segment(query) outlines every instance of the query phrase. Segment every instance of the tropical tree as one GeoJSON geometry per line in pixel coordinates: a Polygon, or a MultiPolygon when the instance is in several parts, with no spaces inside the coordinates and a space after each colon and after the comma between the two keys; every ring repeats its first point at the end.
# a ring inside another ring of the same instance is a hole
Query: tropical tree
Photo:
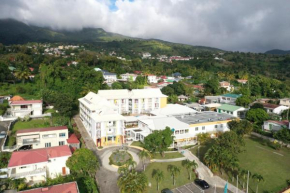
{"type": "Polygon", "coordinates": [[[146,159],[152,158],[151,157],[150,151],[149,153],[148,151],[143,149],[144,150],[140,151],[138,155],[142,162],[143,166],[143,170],[145,171],[145,163],[146,159]]]}
{"type": "Polygon", "coordinates": [[[244,190],[244,185],[247,178],[249,172],[249,178],[251,176],[251,172],[247,170],[243,169],[242,169],[240,173],[241,177],[242,175],[243,183],[243,188],[244,190]]]}
{"type": "Polygon", "coordinates": [[[130,160],[127,160],[125,165],[127,166],[130,171],[134,170],[134,168],[135,168],[137,164],[133,159],[128,159],[130,160]]]}
{"type": "Polygon", "coordinates": [[[120,192],[123,193],[143,193],[146,189],[148,185],[148,180],[146,176],[143,172],[140,173],[134,170],[133,170],[126,175],[121,175],[117,182],[119,187],[120,187],[120,192]]]}
{"type": "Polygon", "coordinates": [[[157,184],[157,190],[159,190],[159,184],[163,179],[164,181],[164,176],[163,171],[162,171],[158,169],[154,169],[152,173],[152,177],[156,180],[157,184]]]}
{"type": "Polygon", "coordinates": [[[81,149],[77,149],[69,159],[67,160],[66,165],[67,165],[73,174],[80,175],[94,177],[96,172],[99,167],[99,163],[96,157],[92,151],[88,149],[82,148],[81,149]]]}
{"type": "Polygon", "coordinates": [[[173,179],[173,184],[175,187],[175,178],[180,172],[180,168],[174,165],[168,165],[167,169],[170,173],[173,179]]]}
{"type": "Polygon", "coordinates": [[[21,80],[24,85],[25,80],[28,79],[31,74],[29,70],[26,66],[22,65],[22,66],[23,67],[19,68],[16,69],[14,74],[17,79],[21,80]]]}
{"type": "Polygon", "coordinates": [[[255,175],[254,173],[252,177],[255,181],[256,179],[257,184],[256,191],[256,193],[258,193],[258,184],[262,181],[264,181],[264,179],[262,175],[255,173],[255,175]]]}
{"type": "Polygon", "coordinates": [[[191,161],[187,159],[182,161],[182,165],[187,169],[189,176],[189,180],[191,180],[191,175],[193,170],[195,170],[198,166],[198,164],[194,161],[196,160],[191,161]]]}

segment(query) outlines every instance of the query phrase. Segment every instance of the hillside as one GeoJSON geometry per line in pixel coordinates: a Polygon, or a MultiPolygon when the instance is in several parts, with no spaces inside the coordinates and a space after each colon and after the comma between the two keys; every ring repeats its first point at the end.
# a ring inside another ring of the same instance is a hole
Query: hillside
{"type": "Polygon", "coordinates": [[[290,50],[282,50],[278,49],[274,49],[272,50],[266,51],[265,54],[281,55],[283,55],[290,54],[290,50]]]}
{"type": "Polygon", "coordinates": [[[181,53],[192,54],[196,52],[216,52],[221,50],[214,48],[199,46],[195,46],[173,43],[160,40],[150,39],[148,40],[129,37],[114,33],[107,32],[100,28],[85,28],[79,31],[58,31],[50,29],[27,25],[27,24],[15,20],[9,19],[2,19],[0,22],[0,42],[6,45],[17,44],[24,44],[30,42],[52,42],[75,43],[90,43],[99,45],[103,47],[111,48],[115,48],[134,49],[134,51],[158,51],[163,54],[172,53],[180,54],[181,53]]]}

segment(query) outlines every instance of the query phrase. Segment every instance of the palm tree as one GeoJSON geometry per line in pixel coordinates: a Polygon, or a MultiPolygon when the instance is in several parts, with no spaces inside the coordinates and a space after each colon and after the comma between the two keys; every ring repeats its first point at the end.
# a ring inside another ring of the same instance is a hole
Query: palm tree
{"type": "Polygon", "coordinates": [[[125,165],[123,166],[118,168],[118,173],[121,175],[127,175],[129,172],[129,167],[128,169],[127,165],[125,165]]]}
{"type": "Polygon", "coordinates": [[[132,171],[136,166],[138,164],[132,159],[128,159],[130,160],[127,160],[126,164],[128,168],[128,169],[132,171]]]}
{"type": "Polygon", "coordinates": [[[262,175],[256,173],[254,174],[253,174],[252,178],[257,181],[256,193],[258,193],[258,184],[262,181],[264,181],[264,179],[262,175]]]}
{"type": "Polygon", "coordinates": [[[163,179],[164,181],[164,176],[163,171],[162,171],[158,169],[155,170],[155,168],[152,173],[152,177],[155,178],[155,179],[157,183],[157,190],[159,190],[159,184],[163,179]]]}
{"type": "Polygon", "coordinates": [[[20,68],[17,68],[14,74],[17,79],[22,80],[23,85],[25,81],[27,79],[28,79],[31,74],[28,68],[24,66],[20,68]]]}
{"type": "Polygon", "coordinates": [[[240,173],[241,177],[242,175],[243,181],[243,188],[244,190],[244,185],[247,178],[248,172],[249,172],[249,176],[251,176],[251,172],[247,171],[249,170],[246,170],[242,169],[240,173]]]}
{"type": "Polygon", "coordinates": [[[147,159],[151,158],[151,154],[147,151],[143,149],[144,150],[140,151],[138,155],[139,157],[142,161],[143,167],[144,172],[145,170],[145,163],[146,159],[147,159]]]}
{"type": "Polygon", "coordinates": [[[143,172],[140,173],[134,170],[131,171],[131,172],[126,175],[122,175],[118,180],[118,185],[120,188],[120,192],[123,193],[143,193],[146,189],[148,185],[148,180],[146,176],[143,172]]]}
{"type": "Polygon", "coordinates": [[[194,161],[196,160],[191,161],[187,159],[188,160],[184,160],[183,159],[182,164],[187,170],[189,175],[189,180],[191,180],[191,175],[192,171],[196,169],[198,166],[198,164],[194,161]]]}
{"type": "Polygon", "coordinates": [[[173,178],[173,184],[175,187],[175,180],[176,174],[177,176],[180,172],[180,168],[174,165],[168,165],[167,169],[170,173],[173,178]]]}

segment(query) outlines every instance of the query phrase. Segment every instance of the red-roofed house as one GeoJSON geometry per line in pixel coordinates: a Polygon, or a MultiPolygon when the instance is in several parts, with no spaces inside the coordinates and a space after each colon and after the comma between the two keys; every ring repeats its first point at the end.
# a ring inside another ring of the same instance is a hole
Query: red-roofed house
{"type": "Polygon", "coordinates": [[[20,193],[79,193],[79,191],[78,187],[77,182],[70,182],[68,183],[60,184],[47,187],[37,188],[23,191],[17,192],[20,193]]]}
{"type": "Polygon", "coordinates": [[[9,161],[8,167],[8,171],[7,173],[9,178],[13,178],[15,179],[22,178],[26,178],[27,182],[37,183],[38,182],[45,181],[47,177],[54,178],[60,175],[66,175],[70,173],[70,169],[66,167],[66,162],[68,158],[72,155],[70,148],[66,145],[62,146],[46,148],[39,149],[13,152],[9,161]]]}
{"type": "Polygon", "coordinates": [[[264,121],[263,130],[268,131],[277,131],[283,128],[287,128],[290,129],[289,121],[287,120],[280,121],[272,120],[266,120],[268,121],[264,121]]]}
{"type": "Polygon", "coordinates": [[[76,136],[75,134],[71,134],[67,140],[67,142],[71,148],[72,147],[78,149],[80,148],[80,142],[76,136]]]}
{"type": "Polygon", "coordinates": [[[283,111],[288,109],[290,108],[286,106],[282,106],[274,104],[266,103],[262,103],[263,107],[266,109],[267,113],[272,113],[280,115],[283,111]]]}
{"type": "Polygon", "coordinates": [[[42,115],[42,104],[43,104],[42,100],[12,100],[14,97],[10,100],[10,104],[11,108],[8,112],[7,110],[8,115],[10,115],[14,117],[23,117],[27,115],[33,115],[37,116],[42,115]]]}
{"type": "Polygon", "coordinates": [[[32,148],[32,149],[36,149],[48,147],[53,147],[58,146],[67,145],[68,134],[68,130],[67,126],[59,126],[55,127],[41,128],[30,129],[26,129],[17,131],[16,136],[16,141],[17,149],[23,146],[28,146],[32,148]]]}
{"type": "Polygon", "coordinates": [[[248,80],[244,79],[237,79],[237,83],[238,82],[242,84],[246,84],[248,80]]]}

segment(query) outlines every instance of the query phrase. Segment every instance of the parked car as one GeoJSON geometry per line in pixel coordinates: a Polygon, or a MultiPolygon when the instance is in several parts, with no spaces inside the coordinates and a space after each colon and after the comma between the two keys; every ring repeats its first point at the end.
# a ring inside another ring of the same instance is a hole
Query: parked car
{"type": "Polygon", "coordinates": [[[6,132],[5,131],[1,131],[0,134],[0,139],[5,138],[6,134],[6,132]]]}
{"type": "Polygon", "coordinates": [[[210,188],[210,185],[204,180],[199,179],[195,179],[194,183],[195,181],[195,185],[196,184],[202,188],[203,190],[206,189],[210,188]]]}
{"type": "Polygon", "coordinates": [[[173,193],[170,189],[166,188],[162,190],[161,193],[173,193]]]}

